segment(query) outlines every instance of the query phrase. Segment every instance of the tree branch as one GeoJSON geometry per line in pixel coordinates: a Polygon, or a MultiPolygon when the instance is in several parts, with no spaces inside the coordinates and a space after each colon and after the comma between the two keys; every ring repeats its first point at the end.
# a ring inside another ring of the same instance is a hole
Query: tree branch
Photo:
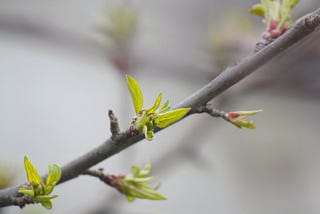
{"type": "MultiPolygon", "coordinates": [[[[253,72],[257,69],[301,40],[314,31],[320,24],[320,8],[319,8],[275,41],[273,42],[256,53],[248,56],[238,63],[228,68],[214,79],[189,97],[174,107],[176,108],[191,107],[189,114],[197,113],[201,113],[205,105],[211,100],[253,72]]],[[[111,138],[107,140],[102,144],[83,155],[68,163],[62,167],[62,177],[59,183],[62,183],[76,177],[98,163],[116,154],[143,139],[143,135],[137,135],[128,129],[127,131],[118,133],[116,139],[111,138]]],[[[8,188],[0,191],[0,207],[16,205],[17,197],[21,199],[22,195],[18,193],[19,186],[8,188]]],[[[161,130],[156,128],[155,132],[161,130]]]]}

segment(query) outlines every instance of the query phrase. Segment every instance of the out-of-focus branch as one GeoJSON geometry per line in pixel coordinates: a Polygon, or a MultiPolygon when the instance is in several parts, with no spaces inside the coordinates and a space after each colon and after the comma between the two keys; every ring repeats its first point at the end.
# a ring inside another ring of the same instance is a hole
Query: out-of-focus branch
{"type": "Polygon", "coordinates": [[[283,52],[290,47],[291,47],[311,33],[320,25],[320,8],[319,8],[297,24],[296,26],[292,28],[282,36],[267,46],[263,48],[259,51],[243,59],[238,63],[230,67],[229,67],[214,79],[185,100],[180,103],[177,107],[183,107],[187,106],[193,109],[188,113],[191,114],[197,112],[202,112],[201,110],[202,106],[206,105],[209,101],[250,74],[258,68],[265,64],[276,56],[283,52]]]}
{"type": "MultiPolygon", "coordinates": [[[[298,24],[276,40],[256,53],[248,56],[238,63],[228,68],[218,76],[185,100],[174,107],[176,108],[191,107],[189,114],[197,113],[201,113],[203,109],[203,106],[206,106],[208,102],[247,76],[263,65],[301,40],[314,31],[320,24],[320,8],[319,8],[306,18],[298,23],[298,24]]],[[[120,132],[116,139],[111,138],[107,140],[102,144],[80,157],[62,167],[62,176],[60,183],[67,181],[76,177],[91,167],[136,143],[143,139],[143,135],[134,135],[129,129],[124,132],[120,132]]],[[[23,197],[18,192],[20,185],[2,190],[0,190],[0,207],[15,205],[16,197],[23,197]]],[[[159,131],[160,129],[154,130],[159,131]]]]}

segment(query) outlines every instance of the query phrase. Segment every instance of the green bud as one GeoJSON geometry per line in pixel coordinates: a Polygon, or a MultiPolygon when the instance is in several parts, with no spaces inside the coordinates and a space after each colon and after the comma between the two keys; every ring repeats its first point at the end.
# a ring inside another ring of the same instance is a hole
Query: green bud
{"type": "Polygon", "coordinates": [[[146,111],[142,111],[142,114],[136,116],[134,123],[135,129],[139,131],[140,132],[142,132],[144,130],[144,126],[145,127],[148,120],[147,116],[146,111]]]}
{"type": "Polygon", "coordinates": [[[247,118],[246,116],[250,116],[262,112],[262,110],[253,110],[251,111],[238,111],[226,113],[224,117],[226,120],[239,128],[243,128],[242,127],[250,129],[255,129],[254,122],[254,121],[247,118]]]}
{"type": "Polygon", "coordinates": [[[153,127],[150,128],[149,126],[145,125],[143,128],[143,132],[145,136],[146,139],[150,141],[153,140],[154,133],[153,132],[153,127]]]}

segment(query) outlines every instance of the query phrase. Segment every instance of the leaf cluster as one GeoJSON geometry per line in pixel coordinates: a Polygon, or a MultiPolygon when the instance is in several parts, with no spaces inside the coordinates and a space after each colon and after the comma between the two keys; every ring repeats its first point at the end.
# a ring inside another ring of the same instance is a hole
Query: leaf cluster
{"type": "Polygon", "coordinates": [[[27,175],[28,180],[30,185],[28,186],[20,187],[19,192],[23,194],[28,196],[35,201],[41,203],[42,206],[48,209],[52,209],[52,204],[51,199],[55,198],[58,196],[56,195],[50,195],[54,189],[59,180],[60,180],[62,172],[59,166],[55,164],[51,164],[48,166],[49,170],[49,173],[45,183],[43,181],[37,170],[27,157],[25,156],[24,160],[24,164],[27,175]]]}
{"type": "Polygon", "coordinates": [[[276,27],[277,31],[284,27],[287,23],[291,21],[291,16],[293,8],[301,1],[299,0],[261,0],[260,3],[253,6],[250,11],[253,14],[264,17],[264,21],[267,25],[267,29],[271,28],[276,27]],[[271,26],[275,24],[276,22],[276,26],[271,26]]]}
{"type": "Polygon", "coordinates": [[[131,95],[136,114],[133,120],[133,128],[139,132],[144,134],[145,138],[148,140],[152,140],[154,135],[153,130],[156,127],[163,128],[168,126],[174,123],[184,117],[190,110],[190,108],[185,108],[173,109],[170,105],[168,99],[160,108],[160,104],[162,99],[162,93],[160,92],[154,104],[151,108],[147,109],[143,109],[143,95],[139,85],[136,80],[132,77],[126,74],[126,78],[129,91],[131,95]]]}
{"type": "Polygon", "coordinates": [[[119,186],[120,191],[127,196],[127,199],[131,202],[136,198],[154,200],[165,200],[166,198],[162,195],[160,193],[156,192],[157,188],[158,187],[152,187],[147,184],[149,182],[155,179],[155,177],[153,176],[148,176],[150,175],[152,170],[152,166],[150,162],[149,163],[148,162],[142,170],[139,166],[133,166],[131,170],[131,174],[127,175],[122,179],[120,179],[118,184],[119,186]]]}

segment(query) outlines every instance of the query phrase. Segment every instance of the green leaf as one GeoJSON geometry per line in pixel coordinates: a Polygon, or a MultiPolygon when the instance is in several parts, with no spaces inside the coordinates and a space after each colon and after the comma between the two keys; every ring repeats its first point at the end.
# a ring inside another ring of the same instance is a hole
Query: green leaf
{"type": "Polygon", "coordinates": [[[129,91],[131,95],[135,110],[136,114],[139,114],[142,109],[143,103],[143,96],[139,85],[134,78],[128,75],[126,75],[126,78],[129,91]]]}
{"type": "Polygon", "coordinates": [[[233,112],[240,115],[244,115],[249,116],[257,114],[263,111],[264,110],[260,109],[258,110],[244,111],[239,111],[233,112]]]}
{"type": "Polygon", "coordinates": [[[160,127],[158,128],[163,128],[179,120],[185,116],[190,110],[192,108],[181,108],[179,109],[178,109],[170,111],[164,113],[160,113],[155,115],[155,120],[156,126],[160,127]]]}
{"type": "Polygon", "coordinates": [[[154,200],[166,200],[166,198],[162,195],[149,186],[141,183],[137,184],[124,184],[121,188],[122,192],[126,195],[129,201],[134,201],[132,199],[136,198],[154,200]]]}
{"type": "Polygon", "coordinates": [[[45,185],[44,188],[44,195],[49,195],[53,190],[55,186],[53,185],[45,185]]]}
{"type": "Polygon", "coordinates": [[[153,180],[157,177],[154,176],[148,177],[134,177],[128,176],[124,179],[129,182],[140,183],[145,183],[153,180]]]}
{"type": "Polygon", "coordinates": [[[173,109],[171,107],[170,105],[168,100],[167,99],[160,109],[158,113],[164,113],[173,109]]]}
{"type": "Polygon", "coordinates": [[[58,195],[38,195],[40,196],[36,196],[35,199],[36,200],[40,202],[41,201],[50,200],[58,197],[58,195]]]}
{"type": "Polygon", "coordinates": [[[136,198],[146,199],[153,200],[165,200],[166,198],[156,191],[157,189],[150,186],[146,184],[146,183],[155,179],[155,177],[154,176],[150,177],[146,177],[151,173],[152,167],[152,166],[151,162],[148,162],[145,166],[143,170],[138,166],[132,166],[131,171],[132,175],[128,175],[118,181],[119,189],[119,190],[122,194],[126,195],[129,201],[131,202],[136,198]]]}
{"type": "Polygon", "coordinates": [[[44,201],[40,201],[41,205],[47,209],[52,209],[52,204],[51,200],[42,200],[44,201]]]}
{"type": "Polygon", "coordinates": [[[37,187],[38,186],[42,183],[42,179],[39,174],[35,167],[33,165],[27,157],[26,155],[24,158],[25,171],[26,169],[27,177],[29,182],[33,187],[37,187]]]}
{"type": "Polygon", "coordinates": [[[278,22],[280,18],[279,15],[280,17],[280,12],[281,4],[279,0],[274,0],[269,2],[272,2],[268,5],[270,5],[269,9],[269,13],[273,21],[274,20],[278,20],[278,22]]]}
{"type": "Polygon", "coordinates": [[[132,166],[131,171],[131,175],[132,173],[133,177],[138,177],[139,174],[141,170],[140,166],[132,166]]]}
{"type": "Polygon", "coordinates": [[[162,93],[160,92],[154,104],[151,108],[147,110],[147,114],[151,114],[155,112],[156,108],[157,110],[161,102],[162,98],[162,93]]]}
{"type": "Polygon", "coordinates": [[[30,187],[23,187],[19,188],[18,192],[21,193],[22,193],[31,197],[32,199],[34,196],[35,195],[33,190],[31,189],[28,188],[30,187]]]}
{"type": "Polygon", "coordinates": [[[253,8],[250,9],[250,13],[253,14],[264,17],[266,12],[266,8],[261,4],[257,4],[251,7],[253,8]]]}
{"type": "Polygon", "coordinates": [[[39,195],[41,196],[37,196],[34,198],[37,202],[41,203],[42,206],[48,209],[51,209],[52,208],[52,204],[51,199],[58,197],[57,195],[47,196],[49,195],[39,195]]]}
{"type": "Polygon", "coordinates": [[[291,18],[292,10],[296,5],[297,4],[299,3],[299,0],[283,0],[282,6],[281,9],[281,17],[279,25],[281,27],[287,22],[289,22],[291,18]]]}
{"type": "Polygon", "coordinates": [[[166,198],[162,195],[154,190],[154,189],[149,186],[144,184],[139,184],[141,185],[130,185],[129,191],[131,194],[133,196],[137,198],[143,199],[154,200],[166,200],[166,198]]]}
{"type": "Polygon", "coordinates": [[[140,171],[137,177],[145,177],[149,176],[152,170],[152,165],[150,161],[145,165],[145,166],[143,170],[140,170],[140,171]]]}
{"type": "Polygon", "coordinates": [[[243,128],[242,127],[250,129],[255,129],[256,127],[254,125],[254,121],[249,119],[244,116],[240,116],[233,119],[230,119],[229,123],[230,121],[231,123],[239,128],[243,128]]]}
{"type": "Polygon", "coordinates": [[[62,173],[61,169],[58,165],[54,164],[51,164],[48,166],[49,170],[49,174],[46,181],[46,185],[51,185],[55,186],[59,181],[61,177],[62,173]]]}

